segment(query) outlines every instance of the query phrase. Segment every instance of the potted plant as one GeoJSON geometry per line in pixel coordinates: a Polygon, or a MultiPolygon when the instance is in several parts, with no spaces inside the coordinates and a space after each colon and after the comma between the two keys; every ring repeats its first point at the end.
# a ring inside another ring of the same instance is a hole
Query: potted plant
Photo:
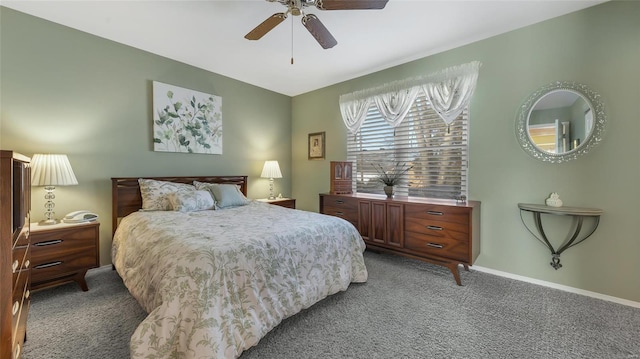
{"type": "Polygon", "coordinates": [[[398,162],[394,167],[389,170],[386,170],[379,164],[374,165],[379,175],[377,180],[384,184],[384,191],[388,198],[392,198],[395,192],[394,186],[402,179],[404,174],[411,170],[413,166],[407,166],[407,164],[398,162]]]}

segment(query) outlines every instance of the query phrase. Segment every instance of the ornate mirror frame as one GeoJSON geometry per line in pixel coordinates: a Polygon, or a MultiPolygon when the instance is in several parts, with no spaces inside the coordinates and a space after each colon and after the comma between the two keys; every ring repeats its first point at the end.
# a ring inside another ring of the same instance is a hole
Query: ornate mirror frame
{"type": "Polygon", "coordinates": [[[553,163],[561,163],[576,159],[586,154],[601,142],[604,133],[606,122],[606,117],[603,104],[600,100],[600,95],[585,85],[578,83],[567,81],[557,81],[546,85],[533,92],[520,107],[518,112],[516,124],[516,135],[517,139],[524,151],[533,157],[542,161],[553,163]],[[590,133],[579,146],[563,153],[553,153],[545,151],[536,146],[529,133],[529,118],[532,111],[536,104],[544,97],[560,90],[564,90],[576,93],[582,97],[590,107],[593,114],[593,127],[590,133]]]}

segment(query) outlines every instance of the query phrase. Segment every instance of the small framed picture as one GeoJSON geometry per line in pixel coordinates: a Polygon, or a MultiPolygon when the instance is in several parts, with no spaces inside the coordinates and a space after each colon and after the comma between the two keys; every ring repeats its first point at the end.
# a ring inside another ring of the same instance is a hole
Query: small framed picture
{"type": "Polygon", "coordinates": [[[325,132],[319,132],[317,133],[310,133],[308,136],[308,160],[319,159],[325,159],[325,132]]]}

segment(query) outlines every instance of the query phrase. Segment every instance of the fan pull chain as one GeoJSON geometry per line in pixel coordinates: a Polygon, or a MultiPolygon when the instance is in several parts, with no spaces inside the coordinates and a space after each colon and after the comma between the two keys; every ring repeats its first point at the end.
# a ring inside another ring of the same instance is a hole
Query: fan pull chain
{"type": "Polygon", "coordinates": [[[293,15],[291,18],[291,65],[295,64],[294,63],[293,52],[294,40],[293,35],[294,37],[293,30],[293,15]]]}

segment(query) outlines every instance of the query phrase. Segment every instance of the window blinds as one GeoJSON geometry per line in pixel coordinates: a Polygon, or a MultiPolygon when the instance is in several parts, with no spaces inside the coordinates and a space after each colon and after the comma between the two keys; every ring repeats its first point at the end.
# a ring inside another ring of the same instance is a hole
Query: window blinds
{"type": "Polygon", "coordinates": [[[383,193],[383,184],[376,179],[380,173],[375,169],[379,166],[390,169],[399,163],[413,167],[403,177],[396,189],[396,195],[449,199],[456,199],[462,196],[468,197],[468,109],[464,110],[452,124],[448,126],[430,105],[425,95],[420,94],[399,126],[392,128],[384,119],[375,105],[370,103],[365,121],[357,132],[348,136],[347,145],[347,159],[354,163],[354,188],[355,192],[374,193],[383,193]]]}

